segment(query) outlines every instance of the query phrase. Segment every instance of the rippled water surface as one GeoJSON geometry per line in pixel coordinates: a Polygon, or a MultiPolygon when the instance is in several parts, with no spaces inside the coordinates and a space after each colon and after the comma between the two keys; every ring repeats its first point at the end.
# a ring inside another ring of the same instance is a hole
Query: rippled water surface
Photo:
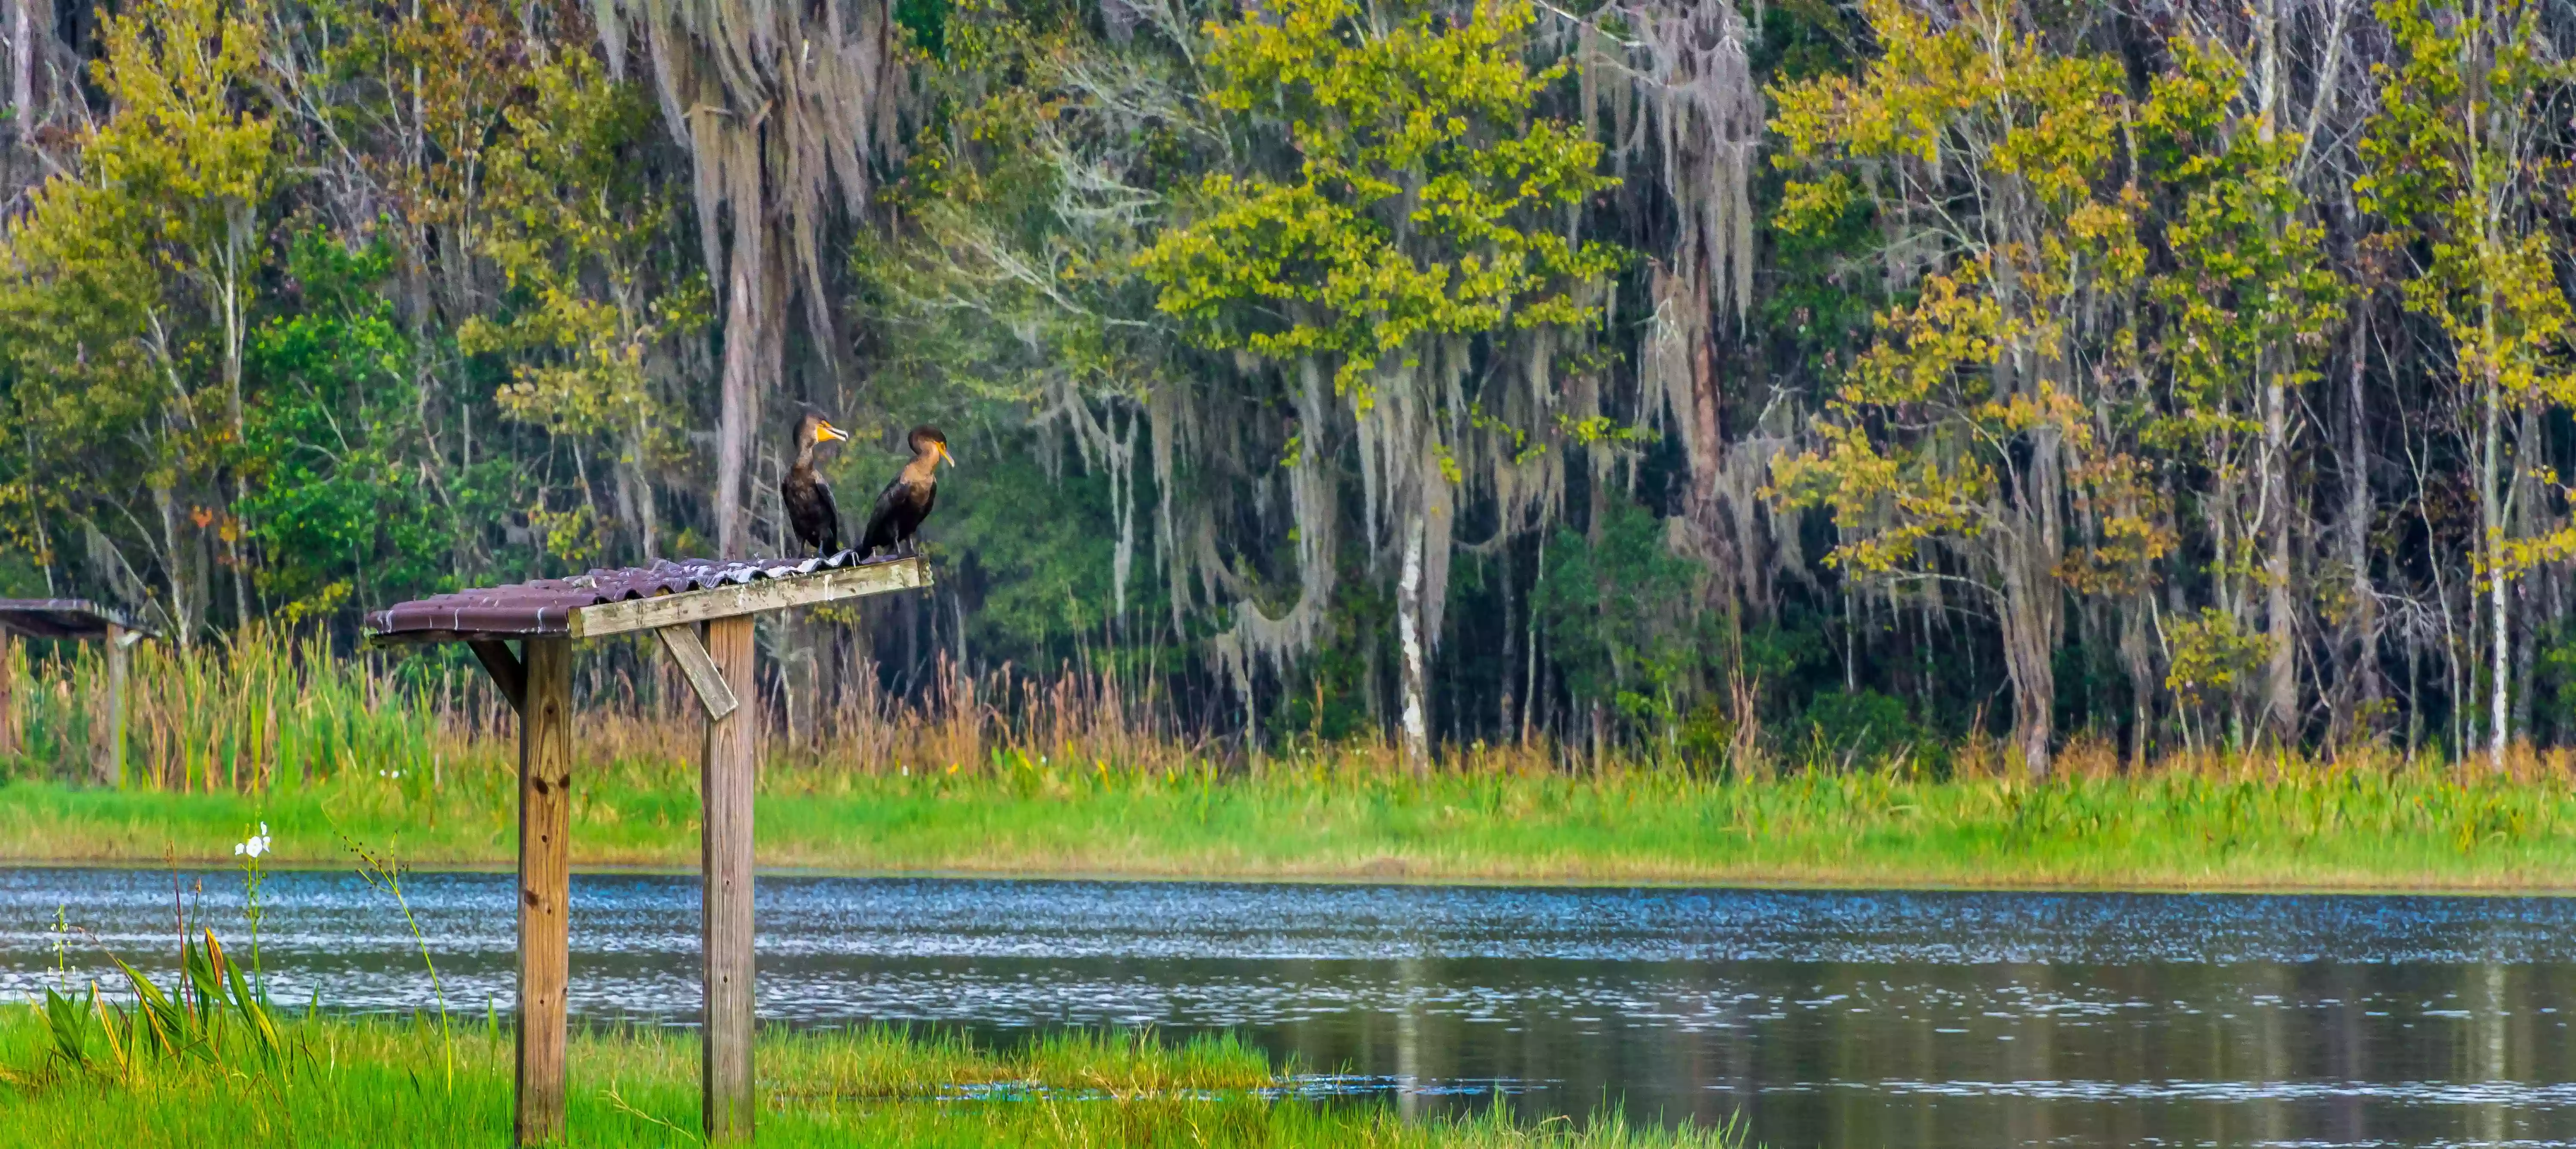
{"type": "MultiPolygon", "coordinates": [[[[1477,1104],[1499,1091],[1528,1114],[1588,1113],[1609,1098],[1639,1118],[1742,1114],[1768,1145],[2576,1145],[2576,900],[1562,889],[765,877],[758,884],[759,1006],[764,1016],[814,1025],[897,1019],[959,1025],[996,1038],[1051,1026],[1153,1025],[1174,1033],[1232,1028],[1306,1070],[1313,1091],[1384,1092],[1410,1110],[1477,1104]]],[[[279,996],[357,1009],[409,1009],[429,1002],[428,978],[393,903],[350,875],[291,872],[270,877],[262,950],[279,996]]],[[[572,1005],[577,1014],[690,1023],[697,1005],[697,891],[694,877],[595,875],[573,881],[572,1005]]],[[[67,959],[77,977],[106,972],[99,945],[168,965],[174,948],[172,875],[162,871],[0,868],[0,995],[29,993],[53,975],[56,908],[76,927],[67,959]]],[[[506,875],[418,874],[406,886],[454,1005],[510,1008],[514,917],[506,875]]],[[[232,940],[244,935],[239,877],[214,872],[182,881],[180,905],[232,940]]]]}

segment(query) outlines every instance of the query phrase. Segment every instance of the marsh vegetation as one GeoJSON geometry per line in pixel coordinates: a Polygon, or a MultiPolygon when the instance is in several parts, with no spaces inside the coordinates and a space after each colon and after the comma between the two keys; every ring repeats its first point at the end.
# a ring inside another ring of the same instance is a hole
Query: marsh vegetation
{"type": "MultiPolygon", "coordinates": [[[[2576,816],[2568,752],[2515,751],[2504,770],[2359,748],[2332,760],[2279,752],[2175,754],[2139,767],[2099,741],[2070,743],[2057,778],[2038,784],[2010,768],[1998,739],[1908,741],[1903,731],[1811,729],[1803,744],[1781,738],[1740,753],[1628,750],[1600,757],[1542,741],[1449,748],[1438,771],[1413,774],[1390,741],[1306,737],[1265,752],[1183,736],[1106,676],[978,679],[950,672],[927,703],[856,691],[767,734],[757,823],[762,864],[827,869],[1156,875],[1981,885],[2510,889],[2576,885],[2576,860],[2561,845],[2576,816]]],[[[516,750],[509,713],[471,669],[250,639],[234,650],[143,654],[119,788],[100,785],[91,764],[96,675],[87,654],[35,667],[14,712],[27,752],[0,762],[0,857],[26,861],[223,861],[248,824],[273,823],[282,865],[346,865],[346,841],[369,842],[422,865],[503,865],[513,856],[516,750]]],[[[597,656],[583,662],[572,847],[579,864],[687,867],[697,860],[696,717],[655,702],[664,685],[597,656]]]]}
{"type": "MultiPolygon", "coordinates": [[[[1588,1125],[1519,1126],[1499,1107],[1477,1117],[1408,1123],[1380,1103],[1300,1101],[1293,1075],[1282,1075],[1261,1052],[1220,1037],[1167,1044],[1140,1033],[1067,1033],[1000,1049],[933,1032],[869,1026],[846,1030],[762,1033],[756,1056],[762,1080],[759,1144],[914,1146],[1010,1145],[1086,1149],[1167,1146],[1388,1149],[1728,1149],[1740,1141],[1721,1130],[1631,1125],[1613,1111],[1588,1125]]],[[[511,1037],[502,1023],[476,1017],[447,1028],[436,1017],[350,1018],[293,1012],[267,1023],[225,1001],[198,1018],[184,1002],[169,1011],[188,1020],[160,1041],[161,1023],[141,1008],[74,999],[59,1015],[36,1006],[0,1006],[0,1145],[29,1147],[110,1143],[142,1147],[249,1143],[312,1146],[489,1146],[507,1137],[511,1107],[511,1037]]],[[[570,1145],[698,1145],[698,1042],[691,1031],[611,1026],[577,1031],[570,1048],[570,1145]]]]}

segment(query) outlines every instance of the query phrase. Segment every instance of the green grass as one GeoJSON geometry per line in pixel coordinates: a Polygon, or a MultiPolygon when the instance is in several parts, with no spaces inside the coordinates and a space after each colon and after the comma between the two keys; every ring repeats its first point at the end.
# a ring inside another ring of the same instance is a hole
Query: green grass
{"type": "MultiPolygon", "coordinates": [[[[1154,707],[1098,676],[968,678],[949,672],[924,706],[853,692],[812,716],[806,747],[773,744],[760,781],[758,858],[766,866],[829,870],[1188,877],[2049,887],[2575,890],[2576,752],[2516,750],[2507,772],[2355,751],[2332,763],[2296,757],[2179,756],[2129,774],[2101,744],[2079,738],[2060,755],[2062,779],[2040,786],[2003,779],[1992,742],[1972,742],[1855,770],[1825,754],[1794,770],[1789,748],[1762,741],[1735,772],[1621,764],[1576,774],[1544,746],[1465,749],[1430,778],[1414,778],[1383,745],[1351,744],[1227,766],[1170,730],[1154,707]]],[[[458,653],[350,656],[317,642],[252,631],[222,649],[139,649],[124,766],[104,770],[96,652],[77,648],[31,663],[14,643],[18,688],[0,717],[23,751],[1,763],[0,862],[218,863],[256,822],[273,827],[278,865],[347,866],[352,843],[419,866],[505,866],[515,857],[515,720],[458,653]]],[[[689,868],[697,854],[695,709],[655,703],[658,684],[614,676],[604,645],[584,662],[572,846],[579,865],[689,868]]]]}
{"type": "MultiPolygon", "coordinates": [[[[1423,779],[1371,769],[1273,762],[1251,773],[1049,766],[1001,753],[980,769],[890,776],[808,765],[770,768],[757,811],[762,865],[823,870],[1335,879],[1392,878],[1549,882],[1677,882],[1915,886],[2553,890],[2576,888],[2576,793],[2554,768],[2507,777],[2443,770],[2295,765],[2230,771],[2164,770],[2133,777],[2072,777],[2040,786],[1990,779],[1923,781],[1892,772],[1803,772],[1776,780],[1699,779],[1671,771],[1614,771],[1597,777],[1502,771],[1444,773],[1423,779]]],[[[230,846],[256,820],[272,825],[278,865],[348,865],[350,839],[420,866],[506,865],[513,857],[513,778],[505,758],[490,754],[449,762],[440,782],[345,772],[338,780],[256,796],[119,791],[31,781],[0,786],[0,861],[230,862],[230,846]]],[[[696,790],[684,764],[628,757],[577,768],[573,850],[580,865],[687,867],[697,855],[696,790]]]]}
{"type": "MultiPolygon", "coordinates": [[[[1632,1129],[1613,1116],[1580,1131],[1565,1123],[1518,1127],[1501,1114],[1406,1124],[1380,1104],[1325,1105],[1268,1099],[1259,1092],[1279,1080],[1260,1052],[1224,1038],[1167,1046],[1141,1035],[1064,1034],[1003,1051],[948,1036],[874,1027],[830,1032],[764,1031],[754,1056],[762,1091],[757,1131],[762,1146],[963,1146],[1466,1149],[1524,1146],[1566,1149],[1723,1149],[1735,1140],[1721,1131],[1632,1129]]],[[[49,1025],[38,1009],[0,1007],[0,1147],[120,1146],[491,1146],[507,1144],[511,1119],[511,1036],[474,1021],[455,1033],[453,1077],[437,1026],[420,1022],[311,1018],[285,1023],[282,1069],[241,1054],[242,1043],[216,1044],[210,1053],[120,1066],[101,1050],[83,1067],[56,1055],[49,1025]]],[[[697,1145],[698,1053],[694,1034],[617,1028],[575,1034],[568,1060],[570,1142],[575,1145],[697,1145]]]]}

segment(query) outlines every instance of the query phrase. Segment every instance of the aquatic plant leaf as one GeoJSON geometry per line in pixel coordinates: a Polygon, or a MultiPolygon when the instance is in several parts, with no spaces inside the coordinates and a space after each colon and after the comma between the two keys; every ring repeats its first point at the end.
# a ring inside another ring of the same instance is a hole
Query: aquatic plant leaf
{"type": "Polygon", "coordinates": [[[110,958],[127,978],[137,998],[138,1042],[147,1032],[153,1043],[163,1055],[175,1053],[178,1049],[177,1034],[184,1031],[183,1016],[179,1008],[157,985],[118,956],[111,954],[110,958]]]}
{"type": "Polygon", "coordinates": [[[92,1002],[87,999],[77,1002],[64,996],[51,987],[46,987],[44,1009],[56,1056],[73,1065],[86,1068],[89,1063],[87,1044],[91,1021],[88,1010],[92,1002]]]}

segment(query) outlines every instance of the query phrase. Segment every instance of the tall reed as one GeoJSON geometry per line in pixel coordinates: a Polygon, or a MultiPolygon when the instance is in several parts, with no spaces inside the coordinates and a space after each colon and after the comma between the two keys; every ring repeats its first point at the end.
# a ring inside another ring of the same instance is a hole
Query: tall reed
{"type": "MultiPolygon", "coordinates": [[[[122,770],[107,768],[105,662],[93,643],[10,644],[21,665],[9,702],[22,749],[14,761],[0,759],[0,776],[87,780],[158,792],[262,794],[350,776],[386,778],[408,793],[439,787],[460,771],[484,785],[515,767],[515,717],[461,648],[353,652],[323,637],[253,629],[226,642],[179,650],[149,642],[134,649],[122,770]]],[[[908,697],[886,689],[877,667],[862,661],[827,677],[781,673],[779,659],[761,660],[766,775],[810,782],[841,776],[1084,770],[1157,775],[1324,770],[1348,776],[1402,773],[1394,745],[1371,739],[1249,750],[1189,731],[1153,686],[1080,664],[1041,673],[1010,664],[975,675],[942,656],[908,697]]],[[[641,639],[583,644],[575,662],[581,757],[641,788],[692,785],[701,721],[676,673],[641,639]]],[[[1743,738],[1712,762],[1593,755],[1542,741],[1446,747],[1444,761],[1456,773],[1670,772],[1764,778],[1785,772],[1840,774],[1862,771],[1922,779],[2002,779],[2011,773],[1996,740],[1974,734],[1943,746],[1903,745],[1866,762],[1743,738]]],[[[2489,764],[2412,761],[2367,744],[2320,756],[2271,751],[2169,753],[2146,765],[2129,762],[2102,740],[2078,735],[2060,755],[2061,773],[2072,778],[2188,776],[2216,781],[2421,771],[2487,773],[2489,764]]],[[[2576,751],[2524,747],[2509,754],[2505,774],[2518,781],[2576,780],[2576,751]]]]}
{"type": "Polygon", "coordinates": [[[149,641],[135,647],[124,702],[128,717],[121,768],[106,741],[108,710],[104,656],[94,643],[60,643],[28,660],[12,698],[23,739],[18,773],[95,779],[128,787],[179,792],[259,792],[363,770],[407,773],[432,770],[439,748],[442,720],[426,691],[390,672],[383,655],[352,656],[323,639],[254,629],[223,645],[177,649],[149,641]]]}

